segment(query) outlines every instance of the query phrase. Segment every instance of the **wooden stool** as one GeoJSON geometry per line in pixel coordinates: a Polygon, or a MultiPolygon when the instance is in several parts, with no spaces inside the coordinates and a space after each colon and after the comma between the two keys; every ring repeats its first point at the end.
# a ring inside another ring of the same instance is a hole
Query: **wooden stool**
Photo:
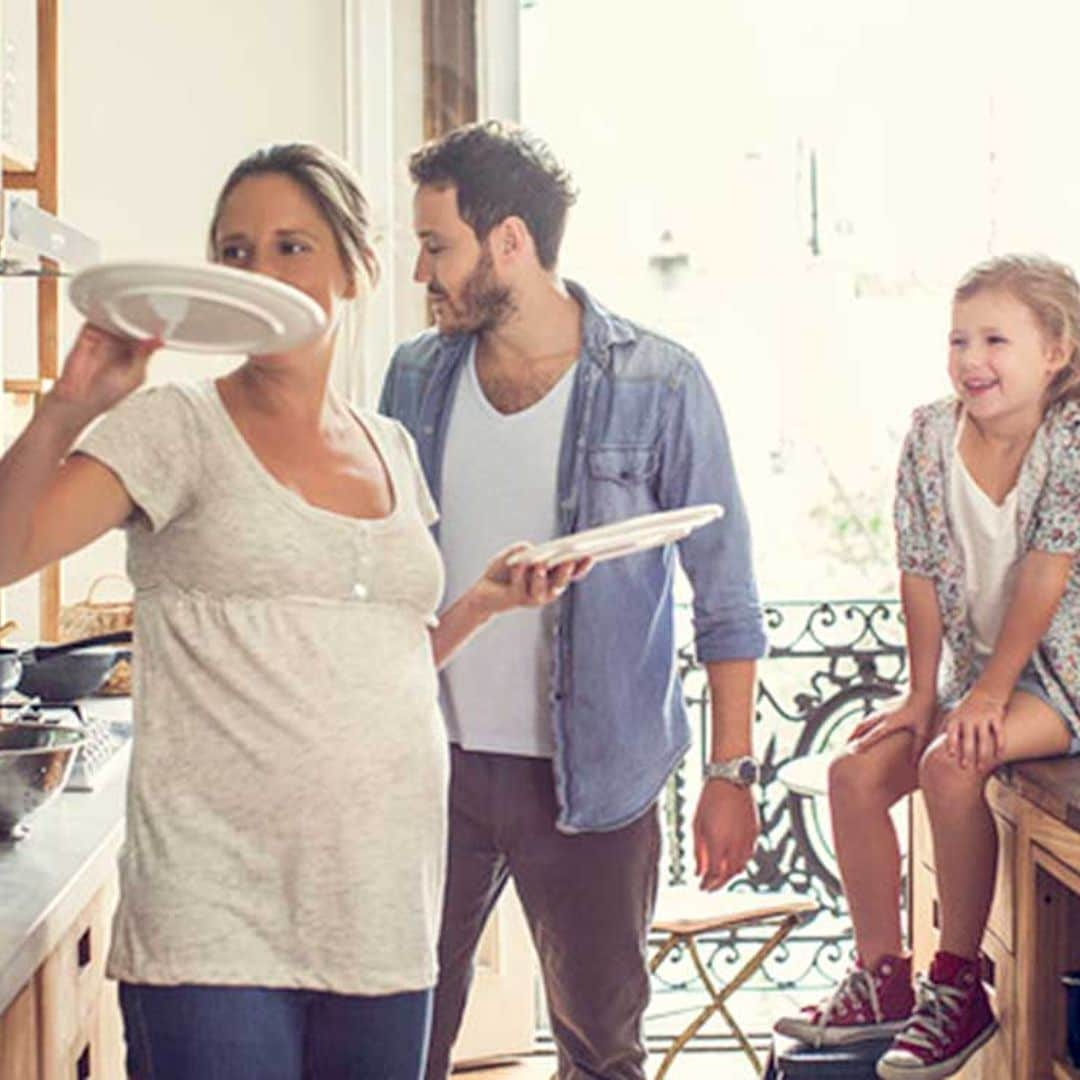
{"type": "Polygon", "coordinates": [[[661,894],[660,902],[651,931],[667,935],[650,961],[650,972],[654,973],[673,950],[681,946],[686,949],[711,1000],[669,1047],[656,1073],[656,1080],[662,1080],[675,1058],[713,1014],[719,1013],[728,1025],[741,1048],[751,1061],[759,1077],[765,1073],[761,1061],[727,1007],[727,1000],[761,965],[798,924],[818,910],[818,903],[804,896],[775,893],[760,894],[727,892],[707,893],[687,887],[661,894]],[[777,927],[729,982],[718,988],[714,983],[697,949],[696,939],[700,934],[773,924],[777,927]]]}
{"type": "Polygon", "coordinates": [[[869,1041],[845,1046],[816,1048],[780,1035],[775,1035],[764,1080],[876,1080],[876,1063],[891,1045],[891,1039],[869,1041]]]}

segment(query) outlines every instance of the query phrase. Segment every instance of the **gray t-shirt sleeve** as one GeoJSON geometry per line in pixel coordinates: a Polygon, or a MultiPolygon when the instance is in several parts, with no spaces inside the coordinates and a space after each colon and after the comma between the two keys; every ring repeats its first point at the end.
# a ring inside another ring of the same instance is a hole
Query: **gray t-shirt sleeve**
{"type": "Polygon", "coordinates": [[[102,417],[79,442],[74,451],[94,458],[115,474],[154,532],[159,531],[191,505],[196,495],[201,461],[201,445],[194,411],[180,388],[171,384],[140,390],[123,401],[102,417]]]}

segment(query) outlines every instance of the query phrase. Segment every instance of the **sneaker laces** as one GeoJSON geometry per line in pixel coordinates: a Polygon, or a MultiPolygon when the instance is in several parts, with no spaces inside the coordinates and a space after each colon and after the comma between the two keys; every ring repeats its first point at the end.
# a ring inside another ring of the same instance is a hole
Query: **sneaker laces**
{"type": "Polygon", "coordinates": [[[838,1012],[848,1009],[852,1010],[869,1001],[875,1022],[880,1021],[882,1013],[875,980],[872,973],[860,968],[853,968],[843,979],[832,996],[819,1007],[815,1026],[817,1030],[816,1044],[820,1047],[824,1032],[833,1016],[838,1012]]]}
{"type": "Polygon", "coordinates": [[[929,1051],[948,1042],[947,1026],[960,1015],[968,990],[934,982],[920,973],[917,977],[918,987],[918,1002],[910,1023],[898,1037],[898,1041],[929,1051]]]}

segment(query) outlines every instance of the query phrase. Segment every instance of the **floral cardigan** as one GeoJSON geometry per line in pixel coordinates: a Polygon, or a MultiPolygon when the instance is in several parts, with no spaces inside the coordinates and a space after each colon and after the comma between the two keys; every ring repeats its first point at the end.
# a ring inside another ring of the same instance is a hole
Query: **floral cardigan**
{"type": "MultiPolygon", "coordinates": [[[[898,473],[895,519],[899,568],[904,572],[931,578],[935,584],[943,625],[946,648],[938,682],[940,700],[957,700],[973,683],[977,674],[973,635],[966,608],[963,557],[954,535],[947,498],[961,407],[955,399],[945,399],[917,409],[903,447],[898,473]]],[[[1023,549],[1077,555],[1080,551],[1080,401],[1074,400],[1052,409],[1040,427],[1023,463],[1018,481],[1018,512],[1023,549]]],[[[1075,559],[1066,588],[1048,629],[1031,658],[1050,698],[1065,718],[1075,736],[1080,736],[1080,559],[1075,559]]]]}

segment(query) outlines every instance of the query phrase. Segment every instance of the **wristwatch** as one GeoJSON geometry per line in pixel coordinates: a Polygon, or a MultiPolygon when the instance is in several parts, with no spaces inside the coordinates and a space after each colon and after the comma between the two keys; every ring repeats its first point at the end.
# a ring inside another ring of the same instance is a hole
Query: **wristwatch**
{"type": "Polygon", "coordinates": [[[722,779],[740,787],[747,787],[760,782],[760,766],[756,759],[751,756],[742,756],[725,761],[717,762],[706,762],[703,775],[705,780],[722,779]]]}

